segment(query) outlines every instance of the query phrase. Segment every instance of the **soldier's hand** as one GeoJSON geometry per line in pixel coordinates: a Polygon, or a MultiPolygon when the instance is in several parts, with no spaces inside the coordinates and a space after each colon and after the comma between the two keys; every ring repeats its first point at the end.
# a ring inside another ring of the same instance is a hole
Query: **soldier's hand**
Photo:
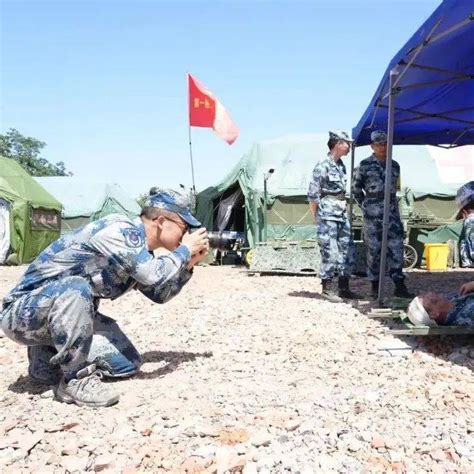
{"type": "Polygon", "coordinates": [[[209,248],[209,242],[207,230],[203,227],[194,232],[184,234],[181,243],[186,246],[189,250],[192,256],[193,256],[209,248]]]}
{"type": "Polygon", "coordinates": [[[205,259],[208,253],[209,249],[209,245],[207,245],[207,247],[203,250],[196,254],[192,256],[190,261],[188,264],[188,269],[191,270],[195,265],[199,263],[205,259]]]}
{"type": "Polygon", "coordinates": [[[465,295],[474,292],[474,281],[470,282],[469,282],[462,285],[460,289],[460,295],[465,295]]]}

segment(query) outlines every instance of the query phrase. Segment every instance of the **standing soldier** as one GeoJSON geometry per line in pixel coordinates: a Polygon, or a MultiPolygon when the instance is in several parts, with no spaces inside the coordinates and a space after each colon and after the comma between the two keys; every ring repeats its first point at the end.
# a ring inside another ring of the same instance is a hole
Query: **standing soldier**
{"type": "Polygon", "coordinates": [[[342,302],[341,298],[356,299],[357,295],[349,289],[349,279],[351,272],[351,241],[349,220],[346,211],[346,168],[341,159],[348,154],[351,144],[349,136],[344,131],[330,131],[328,145],[330,151],[325,159],[317,164],[314,169],[308,192],[308,198],[317,228],[317,238],[321,255],[320,277],[322,281],[323,297],[332,302],[342,302]],[[339,291],[337,294],[333,286],[333,279],[337,273],[339,277],[339,291]]]}
{"type": "MultiPolygon", "coordinates": [[[[371,282],[371,295],[374,299],[378,297],[381,249],[383,224],[385,176],[387,145],[387,137],[385,132],[381,130],[371,132],[371,147],[374,153],[369,157],[362,160],[355,174],[353,186],[353,195],[362,210],[364,218],[364,236],[367,247],[367,255],[368,277],[371,282]]],[[[405,285],[405,277],[403,273],[404,245],[403,243],[404,231],[400,217],[396,194],[400,178],[400,166],[396,161],[392,161],[392,174],[390,194],[389,221],[387,255],[387,261],[389,274],[395,285],[394,296],[408,298],[413,297],[405,285]]]]}
{"type": "Polygon", "coordinates": [[[463,228],[460,241],[461,266],[469,268],[474,267],[474,181],[470,181],[457,190],[456,202],[459,208],[457,219],[464,218],[463,228]]]}

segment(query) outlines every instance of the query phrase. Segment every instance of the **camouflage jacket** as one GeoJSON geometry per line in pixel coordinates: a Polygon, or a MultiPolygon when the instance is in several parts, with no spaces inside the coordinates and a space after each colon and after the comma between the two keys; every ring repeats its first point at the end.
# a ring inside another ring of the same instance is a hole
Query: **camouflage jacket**
{"type": "Polygon", "coordinates": [[[470,293],[470,294],[457,298],[453,301],[455,306],[448,314],[444,325],[465,326],[474,326],[474,293],[470,293]]]}
{"type": "MultiPolygon", "coordinates": [[[[354,179],[352,187],[354,197],[361,208],[365,217],[379,218],[383,218],[383,207],[385,183],[385,162],[378,160],[373,153],[371,156],[361,161],[354,174],[354,179]]],[[[400,174],[400,166],[396,161],[392,161],[392,176],[390,194],[390,210],[391,214],[399,215],[399,211],[396,196],[397,188],[399,184],[400,174]]]]}
{"type": "Polygon", "coordinates": [[[463,267],[474,267],[474,213],[471,213],[465,220],[464,222],[462,235],[460,241],[460,249],[461,263],[463,267]]]}
{"type": "Polygon", "coordinates": [[[308,200],[318,203],[317,214],[317,218],[325,220],[342,221],[346,220],[346,202],[345,198],[347,178],[346,173],[346,168],[342,160],[335,161],[329,153],[327,157],[315,166],[309,186],[308,195],[308,200]]]}
{"type": "Polygon", "coordinates": [[[89,224],[82,228],[57,240],[44,250],[28,268],[19,283],[3,300],[4,307],[27,293],[32,292],[51,282],[70,276],[81,276],[90,282],[94,298],[103,298],[114,299],[133,288],[138,290],[155,302],[162,303],[178,293],[192,275],[186,268],[191,256],[186,246],[180,246],[173,252],[165,256],[155,257],[147,250],[144,226],[140,218],[132,220],[120,215],[113,214],[89,224]]]}

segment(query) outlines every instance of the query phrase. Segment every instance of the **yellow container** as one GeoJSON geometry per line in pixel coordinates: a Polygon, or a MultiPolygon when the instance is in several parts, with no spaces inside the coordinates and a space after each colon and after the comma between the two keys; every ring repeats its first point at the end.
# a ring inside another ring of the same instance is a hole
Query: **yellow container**
{"type": "Polygon", "coordinates": [[[448,244],[442,243],[430,243],[424,245],[425,250],[426,266],[429,271],[446,271],[447,267],[449,248],[448,244]]]}

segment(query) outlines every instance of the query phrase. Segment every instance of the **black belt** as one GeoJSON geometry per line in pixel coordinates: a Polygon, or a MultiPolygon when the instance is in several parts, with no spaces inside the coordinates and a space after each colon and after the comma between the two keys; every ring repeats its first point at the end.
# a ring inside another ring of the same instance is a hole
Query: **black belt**
{"type": "MultiPolygon", "coordinates": [[[[373,193],[367,192],[365,195],[366,198],[383,200],[385,198],[385,194],[382,190],[382,192],[375,192],[373,193]]],[[[392,195],[391,193],[390,198],[392,199],[396,197],[396,195],[392,195]]]]}
{"type": "Polygon", "coordinates": [[[321,196],[321,198],[327,197],[338,200],[345,201],[346,199],[345,193],[329,194],[331,193],[322,193],[321,196]]]}

